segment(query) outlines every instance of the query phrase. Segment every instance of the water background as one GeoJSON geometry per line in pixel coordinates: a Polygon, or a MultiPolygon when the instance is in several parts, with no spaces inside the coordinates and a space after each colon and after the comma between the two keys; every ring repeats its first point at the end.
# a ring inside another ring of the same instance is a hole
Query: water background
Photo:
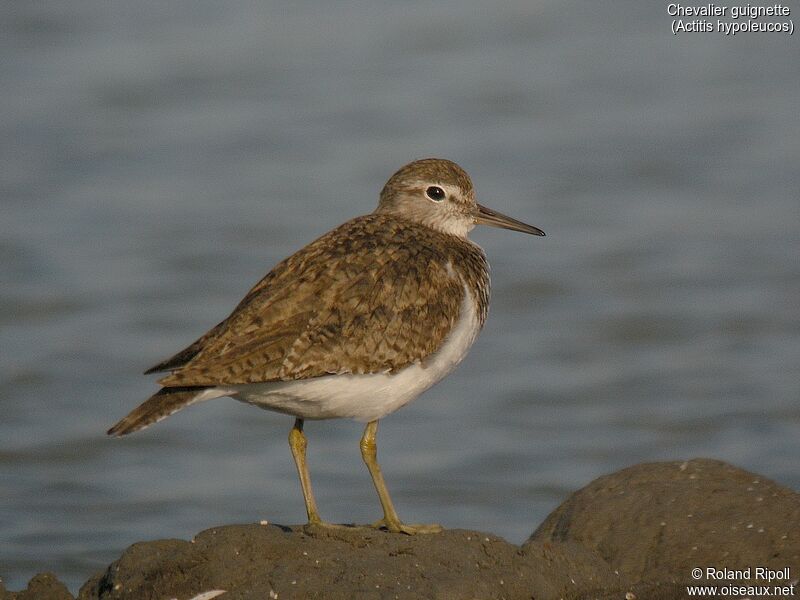
{"type": "MultiPolygon", "coordinates": [[[[414,158],[443,155],[462,164],[472,175],[482,203],[546,229],[546,239],[489,229],[473,233],[493,264],[493,303],[486,328],[457,373],[381,424],[378,453],[402,518],[491,531],[519,543],[570,493],[599,475],[642,461],[715,456],[800,489],[800,49],[797,35],[750,33],[730,37],[706,33],[672,35],[665,2],[558,0],[482,2],[129,2],[4,2],[0,8],[0,573],[8,589],[20,589],[35,572],[52,569],[74,589],[137,540],[190,536],[212,526],[244,521],[302,522],[303,504],[286,440],[292,419],[224,399],[195,406],[140,434],[112,441],[103,432],[156,388],[140,371],[186,345],[227,314],[249,288],[281,258],[350,217],[373,210],[380,187],[395,169],[414,158]]],[[[357,448],[362,426],[348,422],[308,423],[310,466],[323,516],[338,522],[367,522],[379,517],[379,506],[357,448]]]]}

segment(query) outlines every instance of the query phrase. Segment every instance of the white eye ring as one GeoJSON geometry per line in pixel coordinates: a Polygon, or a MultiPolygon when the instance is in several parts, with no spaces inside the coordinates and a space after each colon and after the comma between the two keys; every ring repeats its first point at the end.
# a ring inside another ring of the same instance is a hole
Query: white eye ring
{"type": "Polygon", "coordinates": [[[436,202],[440,202],[445,199],[446,195],[445,191],[441,187],[437,186],[431,186],[426,189],[425,193],[427,197],[431,200],[436,202]]]}

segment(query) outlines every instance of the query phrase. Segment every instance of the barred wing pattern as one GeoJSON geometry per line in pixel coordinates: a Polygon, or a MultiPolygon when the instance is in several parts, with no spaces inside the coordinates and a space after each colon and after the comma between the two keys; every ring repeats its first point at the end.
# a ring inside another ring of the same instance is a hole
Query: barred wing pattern
{"type": "Polygon", "coordinates": [[[158,382],[164,386],[204,386],[297,380],[330,374],[395,372],[415,362],[421,362],[440,347],[457,320],[466,286],[474,291],[482,324],[488,309],[488,267],[482,250],[474,244],[436,231],[396,217],[374,213],[348,221],[280,263],[248,293],[231,315],[193,344],[150,370],[174,370],[158,382]],[[438,237],[446,235],[448,243],[442,244],[438,237]],[[456,263],[464,278],[456,274],[456,263]]]}

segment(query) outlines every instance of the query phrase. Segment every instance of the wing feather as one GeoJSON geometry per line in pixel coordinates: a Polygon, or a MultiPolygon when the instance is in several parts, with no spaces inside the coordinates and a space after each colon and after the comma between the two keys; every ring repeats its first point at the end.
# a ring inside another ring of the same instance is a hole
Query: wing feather
{"type": "Polygon", "coordinates": [[[443,255],[438,232],[388,216],[375,214],[351,220],[280,263],[248,293],[231,316],[182,352],[190,358],[176,368],[169,360],[161,364],[176,370],[158,382],[165,386],[190,386],[236,384],[303,379],[330,374],[392,372],[424,359],[439,348],[457,319],[464,292],[464,283],[448,265],[460,260],[470,264],[476,277],[488,280],[483,252],[466,240],[454,255],[443,255]]]}

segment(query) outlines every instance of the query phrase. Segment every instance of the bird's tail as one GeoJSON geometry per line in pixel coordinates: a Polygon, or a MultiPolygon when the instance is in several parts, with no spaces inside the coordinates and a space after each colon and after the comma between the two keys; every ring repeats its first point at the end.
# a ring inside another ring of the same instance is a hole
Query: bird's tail
{"type": "Polygon", "coordinates": [[[200,387],[164,387],[132,411],[108,430],[107,434],[113,436],[122,436],[140,430],[169,416],[198,400],[201,395],[208,388],[200,387]]]}

